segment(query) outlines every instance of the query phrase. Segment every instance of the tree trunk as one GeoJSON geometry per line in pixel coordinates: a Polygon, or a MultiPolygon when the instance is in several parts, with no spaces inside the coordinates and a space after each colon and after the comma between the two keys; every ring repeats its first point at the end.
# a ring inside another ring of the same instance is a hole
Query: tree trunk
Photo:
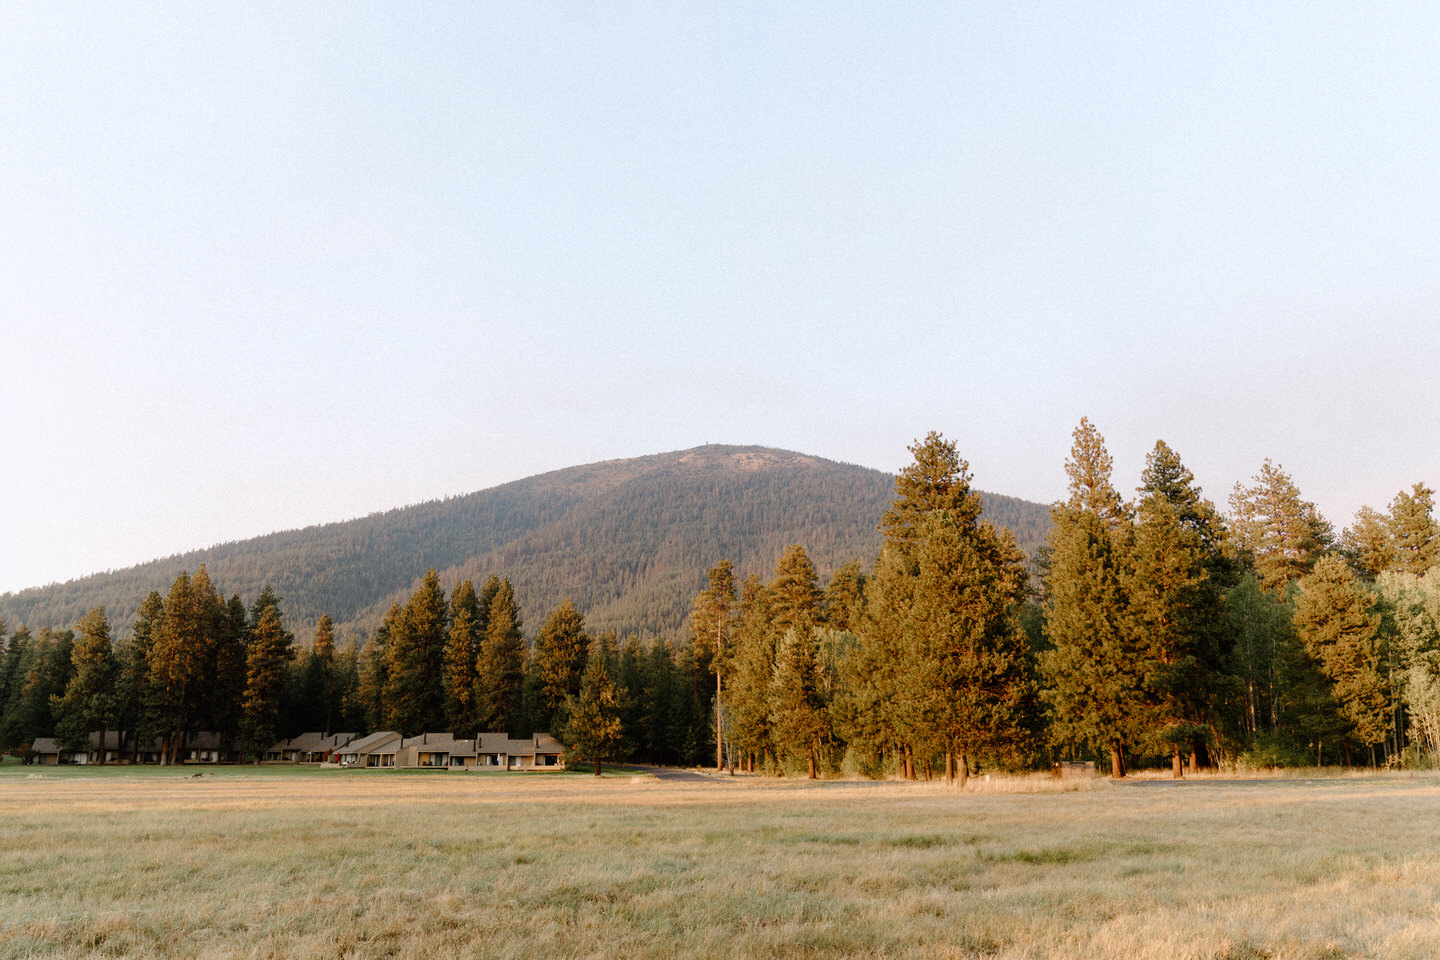
{"type": "Polygon", "coordinates": [[[969,779],[970,771],[967,754],[963,750],[959,752],[959,760],[958,764],[959,770],[959,788],[964,789],[969,779]]]}
{"type": "Polygon", "coordinates": [[[955,763],[955,753],[953,744],[947,745],[945,758],[946,760],[946,779],[947,783],[953,784],[956,776],[955,763]]]}
{"type": "Polygon", "coordinates": [[[924,759],[923,763],[926,781],[931,781],[933,778],[933,774],[931,761],[928,757],[924,759]]]}
{"type": "Polygon", "coordinates": [[[160,759],[161,766],[169,766],[171,733],[167,731],[163,738],[160,759]]]}
{"type": "Polygon", "coordinates": [[[720,772],[723,768],[724,764],[723,734],[721,705],[722,681],[717,665],[717,680],[715,704],[716,738],[717,753],[716,758],[716,772],[720,772]]]}
{"type": "Polygon", "coordinates": [[[812,780],[817,779],[816,751],[812,744],[809,749],[808,760],[808,779],[812,780]]]}
{"type": "Polygon", "coordinates": [[[904,778],[911,781],[916,780],[912,750],[908,744],[903,748],[902,757],[902,766],[904,778]]]}
{"type": "Polygon", "coordinates": [[[1180,747],[1178,743],[1173,745],[1172,758],[1172,779],[1183,779],[1184,777],[1182,760],[1180,747]]]}
{"type": "Polygon", "coordinates": [[[1345,766],[1353,766],[1353,757],[1350,744],[1348,742],[1344,744],[1343,749],[1344,762],[1345,766]]]}
{"type": "Polygon", "coordinates": [[[98,750],[99,752],[98,761],[100,765],[104,766],[106,757],[106,749],[105,744],[107,729],[102,723],[100,731],[98,750]]]}
{"type": "Polygon", "coordinates": [[[594,775],[597,777],[602,777],[601,761],[597,758],[595,762],[595,771],[594,775]]]}
{"type": "Polygon", "coordinates": [[[1110,747],[1112,767],[1112,778],[1124,778],[1125,772],[1119,741],[1112,741],[1110,747]]]}

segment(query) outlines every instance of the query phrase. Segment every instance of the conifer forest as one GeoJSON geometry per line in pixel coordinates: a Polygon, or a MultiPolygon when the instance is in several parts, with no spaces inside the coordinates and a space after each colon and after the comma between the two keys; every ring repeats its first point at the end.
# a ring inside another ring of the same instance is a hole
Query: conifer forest
{"type": "Polygon", "coordinates": [[[229,595],[204,564],[181,573],[116,623],[98,603],[68,622],[0,624],[0,749],[21,754],[39,736],[79,749],[92,731],[120,731],[171,742],[192,731],[213,731],[255,757],[275,740],[304,730],[556,734],[577,760],[714,766],[784,775],[966,779],[978,770],[1043,768],[1057,760],[1092,759],[1113,775],[1157,765],[1179,775],[1205,767],[1322,765],[1429,767],[1440,752],[1440,541],[1431,489],[1417,481],[1382,509],[1366,507],[1338,534],[1278,464],[1267,461],[1217,508],[1175,450],[1158,441],[1137,478],[1117,478],[1099,429],[1082,419],[1065,466],[1069,493],[1050,508],[1048,535],[996,521],[973,486],[969,465],[954,443],[933,432],[918,442],[869,524],[877,533],[875,555],[817,563],[804,541],[778,547],[768,574],[741,573],[734,556],[714,555],[692,570],[684,631],[614,630],[567,597],[553,600],[529,623],[507,570],[429,569],[413,589],[392,598],[375,627],[342,637],[326,611],[292,634],[285,597],[270,586],[229,595]]]}

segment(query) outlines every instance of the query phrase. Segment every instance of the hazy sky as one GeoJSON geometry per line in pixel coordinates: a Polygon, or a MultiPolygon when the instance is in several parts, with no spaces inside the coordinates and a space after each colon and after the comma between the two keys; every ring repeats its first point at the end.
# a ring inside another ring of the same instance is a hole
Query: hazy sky
{"type": "Polygon", "coordinates": [[[0,590],[36,585],[215,543],[474,490],[551,469],[714,442],[768,444],[894,471],[914,439],[935,428],[957,441],[980,487],[1046,502],[1061,496],[1071,429],[1088,415],[1107,437],[1122,490],[1135,487],[1145,454],[1160,437],[1177,449],[1217,504],[1271,456],[1338,527],[1418,480],[1440,483],[1436,374],[1440,334],[1440,10],[1433,4],[683,4],[346,4],[3,4],[0,20],[0,590]]]}

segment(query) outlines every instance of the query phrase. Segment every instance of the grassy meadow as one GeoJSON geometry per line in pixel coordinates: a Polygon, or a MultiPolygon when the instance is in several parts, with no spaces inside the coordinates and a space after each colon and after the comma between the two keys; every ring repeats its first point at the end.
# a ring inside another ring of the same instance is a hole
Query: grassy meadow
{"type": "Polygon", "coordinates": [[[197,778],[194,770],[46,770],[0,767],[0,957],[504,957],[585,958],[755,957],[1242,958],[1440,957],[1440,780],[1431,776],[1121,784],[996,779],[960,794],[939,784],[810,783],[768,780],[664,784],[647,776],[609,777],[224,768],[197,778]]]}

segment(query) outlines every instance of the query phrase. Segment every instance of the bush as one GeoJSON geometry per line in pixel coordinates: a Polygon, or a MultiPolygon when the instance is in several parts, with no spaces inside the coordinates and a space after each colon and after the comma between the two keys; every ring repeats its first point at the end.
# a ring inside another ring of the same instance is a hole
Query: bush
{"type": "Polygon", "coordinates": [[[1236,768],[1242,770],[1264,770],[1289,767],[1315,766],[1314,756],[1269,738],[1258,738],[1248,750],[1240,752],[1235,759],[1236,768]]]}

